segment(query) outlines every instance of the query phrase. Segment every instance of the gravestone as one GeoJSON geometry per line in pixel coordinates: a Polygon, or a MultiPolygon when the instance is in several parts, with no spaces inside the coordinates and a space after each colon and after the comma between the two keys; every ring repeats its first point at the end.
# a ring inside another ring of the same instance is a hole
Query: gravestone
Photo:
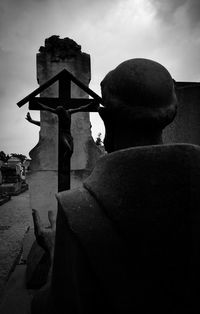
{"type": "MultiPolygon", "coordinates": [[[[39,143],[34,147],[30,153],[32,160],[30,165],[32,173],[29,184],[30,188],[31,207],[40,210],[42,221],[47,221],[47,210],[56,210],[57,206],[55,195],[58,189],[58,120],[56,115],[45,111],[41,111],[41,125],[39,143]]],[[[72,40],[68,38],[61,39],[57,36],[53,36],[45,40],[45,47],[40,47],[40,51],[37,55],[37,75],[38,83],[41,85],[64,69],[69,71],[83,83],[88,86],[91,77],[90,70],[90,56],[81,51],[81,47],[72,40]]],[[[89,175],[101,153],[91,137],[91,126],[88,112],[74,113],[72,119],[71,131],[74,141],[74,152],[71,159],[71,188],[76,187],[80,185],[83,179],[89,175]]],[[[58,93],[58,84],[55,83],[41,93],[41,97],[57,97],[58,93]]],[[[76,85],[72,83],[71,94],[72,98],[88,98],[88,94],[86,93],[76,85]]]]}

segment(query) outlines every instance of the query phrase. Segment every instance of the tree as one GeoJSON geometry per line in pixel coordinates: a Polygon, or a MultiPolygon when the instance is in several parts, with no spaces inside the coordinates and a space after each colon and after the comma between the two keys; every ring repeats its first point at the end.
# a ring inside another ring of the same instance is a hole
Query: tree
{"type": "Polygon", "coordinates": [[[0,160],[4,162],[7,162],[10,157],[7,153],[7,156],[6,153],[4,151],[0,151],[0,160]]]}
{"type": "Polygon", "coordinates": [[[101,134],[102,133],[98,133],[98,135],[95,142],[97,146],[101,146],[102,145],[101,134]]]}
{"type": "Polygon", "coordinates": [[[20,159],[21,163],[23,163],[25,159],[26,161],[27,157],[25,155],[16,153],[11,153],[12,158],[13,157],[17,157],[16,158],[20,159]]]}

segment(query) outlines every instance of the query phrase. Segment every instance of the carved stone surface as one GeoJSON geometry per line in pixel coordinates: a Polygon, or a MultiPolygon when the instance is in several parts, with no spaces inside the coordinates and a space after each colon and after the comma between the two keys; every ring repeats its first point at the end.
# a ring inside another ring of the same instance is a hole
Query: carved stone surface
{"type": "Polygon", "coordinates": [[[59,37],[59,36],[54,35],[45,40],[45,47],[41,46],[39,50],[40,52],[41,53],[46,54],[50,53],[52,58],[55,61],[57,57],[59,62],[60,59],[64,60],[64,59],[76,56],[76,55],[81,53],[81,46],[79,45],[73,40],[69,38],[68,37],[61,40],[59,37]]]}

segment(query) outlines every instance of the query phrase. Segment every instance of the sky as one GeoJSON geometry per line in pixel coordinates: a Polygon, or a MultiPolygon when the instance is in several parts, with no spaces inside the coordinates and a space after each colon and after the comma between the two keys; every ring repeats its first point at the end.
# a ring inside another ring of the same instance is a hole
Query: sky
{"type": "MultiPolygon", "coordinates": [[[[36,55],[40,46],[44,45],[44,40],[53,35],[58,35],[62,38],[69,37],[82,46],[82,51],[91,54],[91,64],[92,76],[90,87],[100,95],[100,82],[107,73],[123,61],[133,58],[148,58],[159,62],[167,68],[175,80],[200,82],[200,0],[194,0],[71,0],[0,0],[0,149],[7,153],[21,153],[27,156],[30,150],[37,144],[39,136],[39,128],[29,123],[24,119],[28,110],[27,104],[19,109],[16,103],[38,87],[36,77],[36,55]]],[[[92,128],[92,133],[95,139],[99,132],[104,133],[103,124],[96,114],[91,116],[92,128]]],[[[39,113],[31,112],[33,119],[39,119],[39,113]]]]}

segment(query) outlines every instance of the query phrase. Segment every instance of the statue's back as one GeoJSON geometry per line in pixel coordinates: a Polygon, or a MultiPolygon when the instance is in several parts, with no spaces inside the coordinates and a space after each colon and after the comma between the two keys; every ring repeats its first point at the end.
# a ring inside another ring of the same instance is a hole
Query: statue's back
{"type": "MultiPolygon", "coordinates": [[[[127,149],[108,155],[100,160],[90,177],[86,180],[82,189],[61,193],[59,198],[66,220],[66,228],[69,228],[78,240],[78,245],[82,255],[87,263],[85,278],[89,275],[92,280],[85,284],[87,289],[97,292],[96,301],[84,298],[84,304],[91,304],[87,307],[79,303],[80,308],[86,309],[85,313],[96,312],[101,308],[107,313],[198,313],[198,301],[200,293],[199,283],[200,279],[200,238],[199,234],[200,218],[200,147],[192,145],[176,144],[178,145],[161,145],[127,149]]],[[[59,258],[62,254],[58,247],[55,254],[56,267],[54,273],[55,289],[61,289],[63,273],[60,278],[59,258]]],[[[80,286],[77,276],[76,289],[79,291],[80,286]]],[[[74,272],[80,268],[78,260],[74,272]]],[[[80,291],[78,303],[84,295],[80,291]]],[[[61,231],[62,244],[66,245],[61,231]]],[[[62,228],[65,228],[65,223],[62,222],[62,228]]],[[[59,243],[59,231],[58,233],[57,243],[59,243]]],[[[84,273],[83,263],[81,267],[84,273]]]]}

